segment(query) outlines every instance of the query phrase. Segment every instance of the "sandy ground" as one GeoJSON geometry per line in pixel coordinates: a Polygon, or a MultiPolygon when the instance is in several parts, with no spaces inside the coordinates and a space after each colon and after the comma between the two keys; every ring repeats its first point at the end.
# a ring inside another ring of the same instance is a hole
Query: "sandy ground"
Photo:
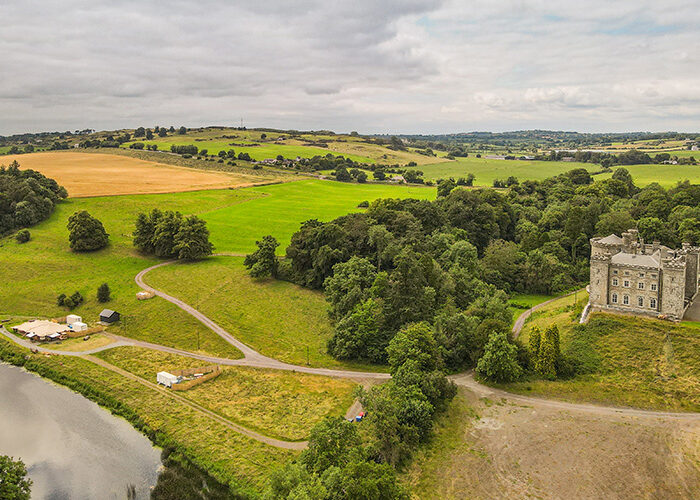
{"type": "Polygon", "coordinates": [[[463,410],[476,412],[462,427],[463,441],[454,448],[437,470],[430,493],[422,494],[420,498],[467,498],[480,499],[503,498],[576,499],[691,499],[700,496],[700,423],[691,420],[625,415],[602,415],[521,404],[499,399],[493,401],[462,388],[462,394],[466,400],[463,410]]]}
{"type": "Polygon", "coordinates": [[[53,179],[66,188],[70,197],[80,197],[128,194],[161,193],[211,189],[250,185],[262,181],[259,177],[221,172],[212,172],[156,163],[119,155],[70,152],[43,152],[13,156],[0,156],[0,164],[9,165],[13,160],[17,160],[21,168],[36,170],[53,179]]]}

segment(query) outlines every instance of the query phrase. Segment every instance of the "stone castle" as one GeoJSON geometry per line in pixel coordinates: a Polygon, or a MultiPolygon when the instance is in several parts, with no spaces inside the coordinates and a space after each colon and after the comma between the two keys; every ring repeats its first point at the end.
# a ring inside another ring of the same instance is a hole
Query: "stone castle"
{"type": "Polygon", "coordinates": [[[602,238],[591,238],[590,279],[590,298],[589,303],[592,311],[619,312],[681,320],[688,307],[698,294],[700,259],[700,248],[684,243],[681,249],[670,249],[656,241],[649,245],[639,238],[637,229],[631,229],[622,234],[622,239],[615,234],[602,238]]]}

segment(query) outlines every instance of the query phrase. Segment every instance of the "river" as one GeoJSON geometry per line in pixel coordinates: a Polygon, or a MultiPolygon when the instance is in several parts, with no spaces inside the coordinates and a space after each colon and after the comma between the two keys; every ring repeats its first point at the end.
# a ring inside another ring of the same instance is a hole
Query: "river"
{"type": "Polygon", "coordinates": [[[128,423],[78,394],[11,365],[0,363],[0,454],[22,459],[27,466],[29,477],[33,480],[32,499],[62,500],[75,499],[125,499],[127,485],[132,484],[136,487],[138,499],[148,499],[150,488],[155,485],[160,465],[160,450],[152,446],[151,442],[128,423]]]}

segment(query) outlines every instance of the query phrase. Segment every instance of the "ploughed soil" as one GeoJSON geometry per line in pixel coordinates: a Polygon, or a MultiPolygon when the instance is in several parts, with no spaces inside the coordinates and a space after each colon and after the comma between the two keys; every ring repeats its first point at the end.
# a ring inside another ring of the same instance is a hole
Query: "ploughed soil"
{"type": "Polygon", "coordinates": [[[460,393],[439,425],[434,439],[425,452],[420,452],[404,477],[412,485],[417,498],[460,498],[481,499],[504,498],[574,499],[686,499],[697,498],[700,491],[700,419],[629,415],[556,408],[479,396],[467,389],[460,389],[460,393]]]}

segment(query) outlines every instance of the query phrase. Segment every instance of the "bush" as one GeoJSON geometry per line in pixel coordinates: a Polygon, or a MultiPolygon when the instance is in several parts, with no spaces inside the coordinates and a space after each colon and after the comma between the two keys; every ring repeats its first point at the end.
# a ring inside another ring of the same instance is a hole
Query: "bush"
{"type": "Polygon", "coordinates": [[[57,306],[62,307],[65,305],[66,295],[62,293],[57,298],[57,306]]]}
{"type": "Polygon", "coordinates": [[[369,207],[369,202],[366,200],[361,202],[356,206],[359,208],[365,208],[369,207]]]}
{"type": "Polygon", "coordinates": [[[20,231],[16,234],[15,238],[18,243],[24,243],[28,242],[31,238],[30,232],[26,229],[20,231]]]}

